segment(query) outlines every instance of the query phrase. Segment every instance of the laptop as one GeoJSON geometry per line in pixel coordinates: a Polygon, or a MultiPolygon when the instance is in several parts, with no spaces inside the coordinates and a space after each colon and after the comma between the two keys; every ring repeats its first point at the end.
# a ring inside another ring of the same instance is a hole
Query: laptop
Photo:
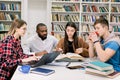
{"type": "Polygon", "coordinates": [[[55,60],[55,58],[61,53],[57,51],[54,51],[54,52],[46,54],[45,54],[37,61],[33,61],[28,63],[28,65],[30,65],[32,67],[37,67],[43,65],[47,65],[45,64],[50,63],[55,60]]]}

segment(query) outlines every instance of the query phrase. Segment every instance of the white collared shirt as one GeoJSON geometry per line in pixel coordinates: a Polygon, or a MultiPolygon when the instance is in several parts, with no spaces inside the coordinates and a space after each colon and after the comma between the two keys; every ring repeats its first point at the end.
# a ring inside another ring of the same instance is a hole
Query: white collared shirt
{"type": "Polygon", "coordinates": [[[29,55],[33,54],[33,55],[37,52],[41,52],[45,50],[49,53],[52,52],[56,45],[57,45],[58,41],[54,36],[48,34],[46,39],[44,40],[43,40],[37,35],[35,35],[29,38],[26,43],[22,45],[24,53],[29,55]]]}

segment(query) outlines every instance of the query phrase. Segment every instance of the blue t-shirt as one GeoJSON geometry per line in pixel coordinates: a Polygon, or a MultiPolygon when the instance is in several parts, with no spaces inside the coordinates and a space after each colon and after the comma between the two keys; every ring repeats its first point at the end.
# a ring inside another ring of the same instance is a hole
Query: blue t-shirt
{"type": "Polygon", "coordinates": [[[120,73],[120,45],[115,41],[111,41],[109,42],[103,46],[104,51],[106,48],[109,48],[115,51],[115,53],[106,63],[112,64],[114,68],[114,70],[119,71],[120,73]]]}

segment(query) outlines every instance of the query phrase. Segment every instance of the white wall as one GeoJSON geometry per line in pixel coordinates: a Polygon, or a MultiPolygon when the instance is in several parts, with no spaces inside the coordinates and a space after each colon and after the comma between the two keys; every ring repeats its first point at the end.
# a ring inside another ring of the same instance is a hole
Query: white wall
{"type": "Polygon", "coordinates": [[[47,0],[21,0],[23,1],[22,8],[22,19],[24,19],[27,23],[27,30],[26,35],[22,38],[22,42],[23,44],[26,40],[26,39],[30,37],[36,33],[35,31],[36,29],[36,25],[39,23],[44,23],[48,26],[47,22],[48,24],[47,20],[48,22],[47,15],[47,0]]]}
{"type": "Polygon", "coordinates": [[[28,19],[28,37],[30,34],[30,36],[34,34],[35,34],[36,25],[39,23],[42,23],[40,22],[47,24],[46,20],[47,22],[47,0],[28,0],[28,17],[27,15],[28,19]]]}

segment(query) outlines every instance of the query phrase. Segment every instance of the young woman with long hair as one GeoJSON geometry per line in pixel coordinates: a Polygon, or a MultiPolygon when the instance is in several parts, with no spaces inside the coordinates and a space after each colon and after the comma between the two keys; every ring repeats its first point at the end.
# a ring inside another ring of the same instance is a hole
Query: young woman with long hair
{"type": "Polygon", "coordinates": [[[23,54],[23,50],[22,49],[20,40],[21,36],[23,36],[25,34],[26,30],[26,25],[27,25],[25,21],[17,19],[15,20],[14,20],[9,31],[7,35],[0,43],[0,80],[10,80],[10,79],[12,76],[17,66],[17,65],[21,64],[25,62],[28,62],[33,60],[37,60],[38,59],[34,56],[30,56],[30,57],[27,55],[23,54]]]}
{"type": "Polygon", "coordinates": [[[66,24],[65,31],[65,37],[61,39],[57,45],[56,49],[57,51],[61,51],[65,54],[69,52],[72,53],[80,54],[81,56],[88,57],[88,45],[85,41],[84,42],[82,38],[78,37],[77,32],[77,28],[75,23],[73,22],[69,22],[66,24]]]}

